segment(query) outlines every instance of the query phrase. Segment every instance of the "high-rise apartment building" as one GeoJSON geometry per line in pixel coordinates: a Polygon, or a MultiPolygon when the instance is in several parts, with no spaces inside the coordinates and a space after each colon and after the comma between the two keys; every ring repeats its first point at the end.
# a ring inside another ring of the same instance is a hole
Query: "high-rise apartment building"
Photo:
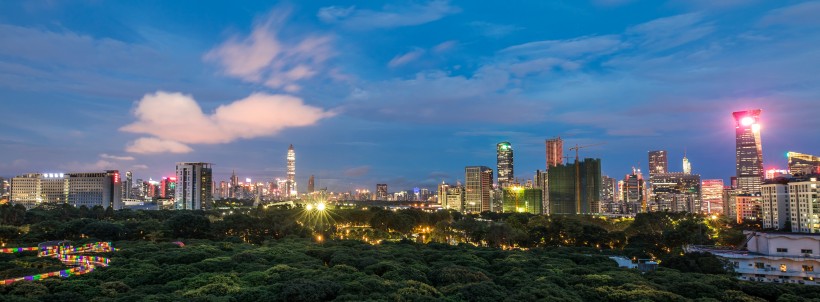
{"type": "Polygon", "coordinates": [[[820,233],[820,177],[811,177],[800,181],[789,182],[788,186],[789,202],[789,210],[791,221],[791,227],[793,232],[811,233],[820,233]]]}
{"type": "Polygon", "coordinates": [[[497,144],[497,179],[499,188],[505,188],[512,185],[514,178],[514,173],[513,148],[509,142],[502,142],[497,144]]]}
{"type": "Polygon", "coordinates": [[[791,151],[787,153],[788,163],[788,169],[790,174],[795,175],[799,175],[820,174],[820,157],[796,152],[791,152],[791,151]]]}
{"type": "Polygon", "coordinates": [[[750,194],[759,193],[764,175],[762,153],[761,134],[760,117],[762,110],[758,109],[752,110],[733,112],[733,116],[736,124],[736,174],[738,181],[738,189],[750,194]]]}
{"type": "Polygon", "coordinates": [[[493,184],[493,170],[485,166],[469,166],[465,168],[465,202],[463,210],[464,212],[473,213],[477,213],[491,210],[491,196],[490,196],[493,184]]]}
{"type": "Polygon", "coordinates": [[[702,199],[701,182],[700,175],[694,174],[687,174],[679,172],[667,172],[669,173],[657,174],[650,177],[651,191],[652,193],[648,207],[654,211],[689,212],[698,214],[701,210],[702,199]]]}
{"type": "Polygon", "coordinates": [[[43,204],[59,204],[66,203],[76,206],[86,206],[90,208],[96,206],[101,206],[105,208],[112,207],[117,210],[122,208],[122,184],[119,172],[115,170],[96,173],[31,173],[14,177],[12,181],[10,202],[22,205],[29,209],[43,204]]]}
{"type": "Polygon", "coordinates": [[[175,189],[175,208],[179,210],[197,210],[210,209],[212,201],[212,168],[210,163],[196,162],[180,162],[176,164],[176,175],[177,183],[175,189]]]}
{"type": "Polygon", "coordinates": [[[723,214],[723,199],[724,181],[721,179],[703,179],[701,187],[702,193],[702,212],[710,214],[723,214]]]}
{"type": "Polygon", "coordinates": [[[809,233],[820,233],[820,188],[820,176],[812,174],[793,177],[789,176],[768,180],[761,186],[762,194],[762,218],[764,228],[772,229],[785,230],[790,227],[792,232],[809,233]]]}
{"type": "Polygon", "coordinates": [[[601,209],[602,213],[620,214],[620,207],[618,204],[618,188],[619,188],[617,180],[613,178],[606,176],[602,176],[601,197],[601,209]]]}
{"type": "Polygon", "coordinates": [[[652,175],[659,174],[668,173],[668,156],[666,150],[657,150],[655,151],[649,151],[648,156],[649,156],[648,160],[649,164],[649,171],[650,179],[652,175]]]}
{"type": "Polygon", "coordinates": [[[296,172],[295,171],[295,151],[293,145],[291,144],[288,149],[287,154],[287,178],[285,196],[290,197],[295,197],[297,194],[295,176],[296,172]]]}
{"type": "Polygon", "coordinates": [[[761,194],[757,193],[755,194],[738,194],[735,198],[735,210],[737,223],[742,223],[745,221],[758,221],[762,220],[762,208],[763,206],[761,194]]]}
{"type": "Polygon", "coordinates": [[[600,212],[601,174],[601,159],[586,158],[583,161],[565,165],[561,164],[549,168],[548,175],[549,212],[551,215],[570,214],[592,214],[600,212]]]}
{"type": "Polygon", "coordinates": [[[311,175],[308,180],[307,189],[307,193],[310,194],[314,192],[315,190],[315,179],[314,175],[311,175]]]}
{"type": "Polygon", "coordinates": [[[762,208],[761,212],[762,216],[763,228],[768,229],[774,229],[781,230],[785,228],[787,222],[791,222],[791,216],[789,212],[789,180],[784,178],[773,180],[768,180],[764,182],[761,187],[762,208]]]}
{"type": "Polygon", "coordinates": [[[546,161],[547,165],[546,168],[548,171],[550,167],[553,167],[558,165],[563,164],[563,140],[559,137],[554,138],[545,140],[546,150],[546,161]]]}

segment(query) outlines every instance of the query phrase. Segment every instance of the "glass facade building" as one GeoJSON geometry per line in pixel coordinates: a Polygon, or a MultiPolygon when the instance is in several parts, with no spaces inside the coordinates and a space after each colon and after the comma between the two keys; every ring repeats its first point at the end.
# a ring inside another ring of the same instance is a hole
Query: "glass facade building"
{"type": "Polygon", "coordinates": [[[762,155],[761,132],[761,127],[759,123],[762,110],[758,109],[753,110],[733,112],[736,128],[736,173],[738,184],[738,189],[750,194],[759,193],[764,174],[762,155]]]}
{"type": "Polygon", "coordinates": [[[600,212],[600,197],[602,176],[601,173],[601,159],[596,159],[587,158],[580,162],[564,165],[560,164],[550,168],[548,172],[549,208],[550,214],[592,214],[600,212]]]}
{"type": "Polygon", "coordinates": [[[497,144],[497,179],[499,188],[505,188],[512,185],[514,181],[514,173],[513,148],[509,142],[502,142],[497,144]]]}

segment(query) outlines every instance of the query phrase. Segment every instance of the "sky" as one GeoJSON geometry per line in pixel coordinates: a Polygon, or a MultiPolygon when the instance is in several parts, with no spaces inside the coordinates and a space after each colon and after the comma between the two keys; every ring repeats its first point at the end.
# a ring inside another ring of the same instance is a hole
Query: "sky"
{"type": "Polygon", "coordinates": [[[668,150],[671,171],[680,171],[684,151],[701,177],[727,179],[735,173],[733,111],[761,108],[764,168],[786,168],[786,151],[820,154],[820,1],[709,0],[477,1],[289,1],[51,1],[0,1],[0,176],[9,177],[24,173],[97,171],[107,169],[132,170],[135,178],[147,179],[173,175],[176,161],[214,162],[215,181],[226,180],[234,169],[239,177],[265,181],[285,177],[287,147],[295,145],[298,189],[305,191],[308,177],[315,174],[317,187],[338,191],[360,188],[375,189],[375,183],[387,183],[391,192],[464,180],[464,166],[483,165],[496,169],[495,143],[509,140],[515,151],[515,176],[526,180],[545,167],[545,138],[563,136],[566,146],[597,145],[580,150],[580,157],[602,158],[603,173],[620,179],[634,167],[646,171],[648,150],[668,150]]]}

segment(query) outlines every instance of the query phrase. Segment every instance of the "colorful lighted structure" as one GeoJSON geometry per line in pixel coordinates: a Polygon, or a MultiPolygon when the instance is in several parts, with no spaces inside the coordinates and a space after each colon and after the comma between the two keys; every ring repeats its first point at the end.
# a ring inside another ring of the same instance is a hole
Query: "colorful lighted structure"
{"type": "Polygon", "coordinates": [[[30,247],[4,248],[0,249],[0,253],[38,252],[38,257],[53,257],[58,259],[64,264],[72,268],[63,270],[15,278],[0,280],[0,285],[6,285],[20,281],[31,281],[40,280],[52,277],[68,277],[72,275],[82,275],[93,271],[98,267],[105,267],[109,265],[110,260],[106,257],[77,255],[87,253],[101,253],[115,251],[110,242],[99,242],[87,244],[75,247],[70,245],[66,240],[59,242],[48,242],[39,244],[38,247],[30,247]]]}

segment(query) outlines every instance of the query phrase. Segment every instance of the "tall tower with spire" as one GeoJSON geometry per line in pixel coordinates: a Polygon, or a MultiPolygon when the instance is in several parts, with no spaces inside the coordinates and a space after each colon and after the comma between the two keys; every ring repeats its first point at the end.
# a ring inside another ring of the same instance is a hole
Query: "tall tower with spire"
{"type": "Polygon", "coordinates": [[[291,197],[296,196],[295,168],[295,153],[293,145],[291,144],[288,149],[287,156],[287,172],[286,193],[285,191],[286,196],[291,197]]]}
{"type": "Polygon", "coordinates": [[[691,174],[691,164],[687,157],[686,156],[686,152],[685,150],[682,162],[683,166],[683,173],[688,175],[691,174]]]}

